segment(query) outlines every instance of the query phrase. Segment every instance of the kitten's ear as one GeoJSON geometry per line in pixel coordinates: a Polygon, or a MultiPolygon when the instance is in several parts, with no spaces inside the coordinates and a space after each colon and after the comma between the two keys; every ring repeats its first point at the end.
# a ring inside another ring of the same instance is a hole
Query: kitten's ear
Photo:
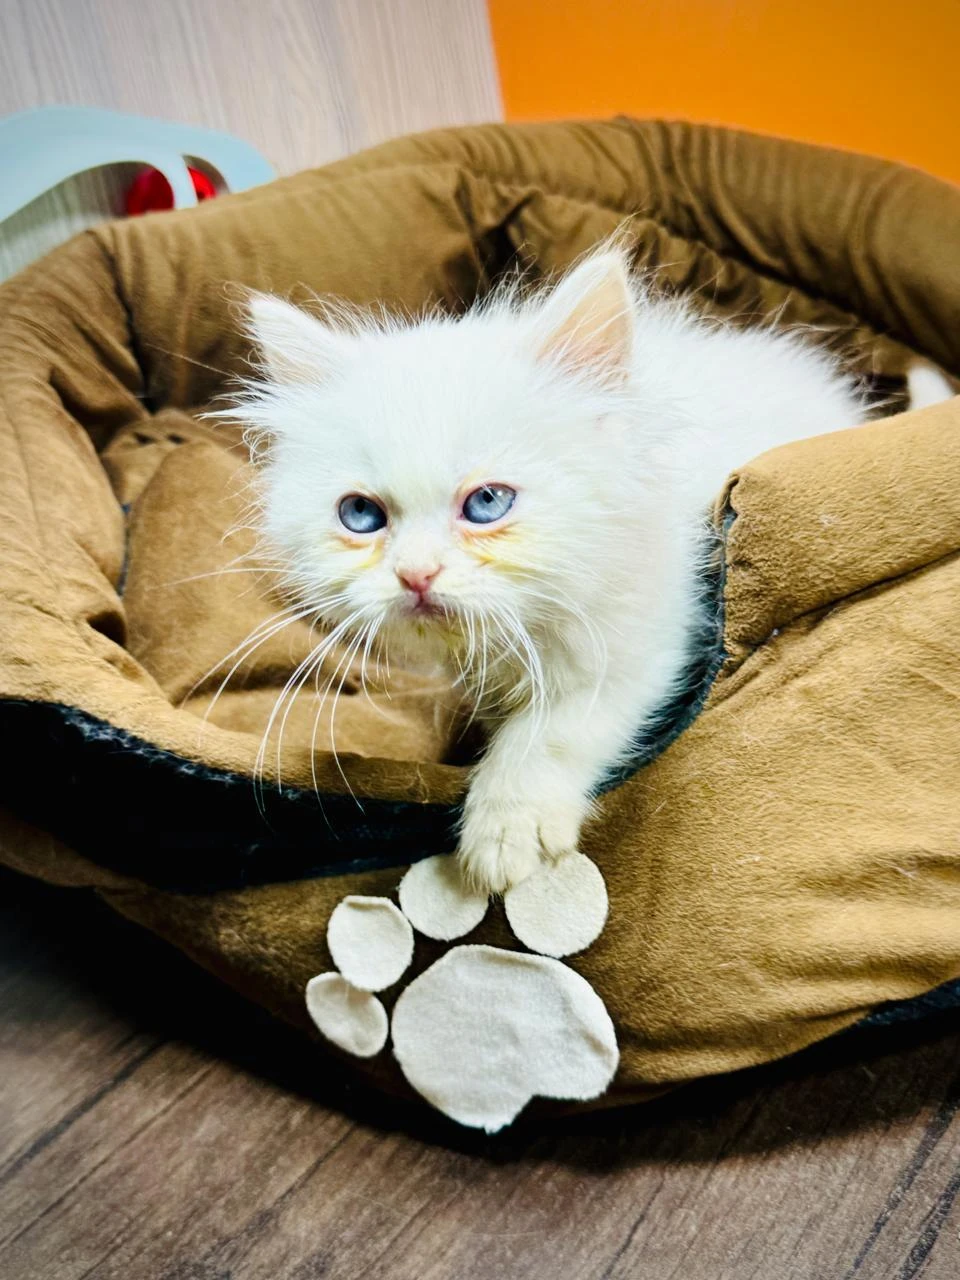
{"type": "Polygon", "coordinates": [[[253,292],[247,296],[247,330],[257,347],[266,373],[276,382],[323,382],[343,356],[344,336],[307,312],[273,295],[253,292]]]}
{"type": "Polygon", "coordinates": [[[539,356],[606,382],[616,383],[625,379],[629,370],[633,341],[633,303],[626,260],[620,252],[609,250],[592,256],[574,269],[551,293],[542,307],[536,321],[537,348],[539,356]]]}

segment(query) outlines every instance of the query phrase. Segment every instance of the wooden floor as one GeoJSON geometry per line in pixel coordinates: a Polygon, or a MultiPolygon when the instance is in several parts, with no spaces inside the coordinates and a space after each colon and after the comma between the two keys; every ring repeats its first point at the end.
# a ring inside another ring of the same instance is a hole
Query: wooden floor
{"type": "Polygon", "coordinates": [[[515,1131],[497,1140],[480,1138],[372,1099],[324,1077],[323,1064],[298,1039],[224,991],[185,961],[79,892],[48,889],[3,872],[0,879],[0,1276],[6,1280],[350,1280],[499,1280],[509,1278],[641,1277],[645,1280],[955,1280],[960,1274],[960,1019],[953,1017],[901,1031],[823,1046],[790,1062],[626,1112],[579,1118],[547,1133],[515,1131]]]}

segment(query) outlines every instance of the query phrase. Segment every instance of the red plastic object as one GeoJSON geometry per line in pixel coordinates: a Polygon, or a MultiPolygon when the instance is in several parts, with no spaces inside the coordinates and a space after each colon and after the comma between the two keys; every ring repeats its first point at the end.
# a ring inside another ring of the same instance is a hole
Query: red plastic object
{"type": "MultiPolygon", "coordinates": [[[[154,211],[172,209],[174,205],[173,191],[166,178],[157,169],[149,168],[138,175],[129,188],[125,200],[126,212],[130,217],[154,211]]],[[[188,166],[188,171],[199,203],[218,195],[216,189],[210,178],[198,169],[188,166]]]]}

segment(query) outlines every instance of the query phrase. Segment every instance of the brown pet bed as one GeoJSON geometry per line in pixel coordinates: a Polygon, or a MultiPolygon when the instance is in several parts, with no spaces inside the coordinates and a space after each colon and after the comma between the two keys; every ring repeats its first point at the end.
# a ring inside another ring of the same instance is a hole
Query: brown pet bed
{"type": "MultiPolygon", "coordinates": [[[[685,124],[619,122],[452,130],[399,140],[316,171],[183,212],[106,225],[77,238],[0,288],[0,539],[0,718],[8,745],[0,778],[0,854],[12,867],[56,883],[89,887],[258,1002],[312,1033],[302,994],[308,978],[332,967],[324,935],[332,909],[347,893],[391,897],[407,864],[446,850],[467,774],[455,740],[455,714],[424,681],[399,672],[368,701],[350,676],[335,726],[339,766],[323,719],[311,752],[315,705],[306,694],[293,705],[280,752],[266,750],[262,788],[253,785],[261,733],[272,703],[309,643],[305,628],[280,631],[241,666],[211,711],[226,656],[279,607],[268,577],[219,571],[241,566],[249,534],[223,535],[243,515],[245,458],[234,437],[199,419],[249,356],[237,322],[237,285],[308,299],[311,291],[413,310],[436,300],[460,310],[518,262],[534,275],[556,271],[629,218],[640,262],[713,313],[815,326],[885,395],[897,396],[906,364],[918,354],[960,374],[960,191],[904,167],[796,144],[685,124]]],[[[722,630],[692,676],[689,698],[670,708],[585,832],[583,847],[606,877],[610,919],[595,945],[567,962],[601,997],[615,1024],[621,1060],[610,1098],[624,1098],[785,1055],[862,1019],[960,978],[960,400],[774,451],[746,465],[717,502],[725,565],[715,588],[722,630]]],[[[497,905],[467,940],[520,951],[497,905]]],[[[391,1088],[405,1087],[388,1047],[363,1067],[391,1088]]],[[[420,973],[447,948],[417,939],[412,973],[420,973]]]]}

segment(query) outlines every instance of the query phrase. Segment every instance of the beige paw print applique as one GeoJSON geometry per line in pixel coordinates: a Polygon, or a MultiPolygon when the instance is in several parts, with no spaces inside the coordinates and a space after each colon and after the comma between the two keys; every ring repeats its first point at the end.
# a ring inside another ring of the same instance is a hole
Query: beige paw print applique
{"type": "Polygon", "coordinates": [[[528,953],[472,943],[453,947],[402,990],[390,1019],[377,994],[400,980],[413,959],[414,931],[445,943],[466,935],[484,919],[489,901],[464,885],[456,858],[442,854],[413,864],[398,887],[399,907],[386,897],[346,896],[336,907],[328,923],[327,942],[337,970],[312,977],[306,988],[307,1009],[320,1031],[340,1048],[361,1057],[373,1057],[391,1040],[394,1055],[409,1084],[436,1108],[460,1124],[494,1132],[511,1123],[533,1097],[583,1102],[600,1096],[613,1080],[619,1057],[614,1027],[602,1000],[588,983],[560,959],[586,949],[603,931],[608,905],[604,881],[596,865],[578,852],[542,869],[505,893],[504,904],[509,925],[528,953]]]}

